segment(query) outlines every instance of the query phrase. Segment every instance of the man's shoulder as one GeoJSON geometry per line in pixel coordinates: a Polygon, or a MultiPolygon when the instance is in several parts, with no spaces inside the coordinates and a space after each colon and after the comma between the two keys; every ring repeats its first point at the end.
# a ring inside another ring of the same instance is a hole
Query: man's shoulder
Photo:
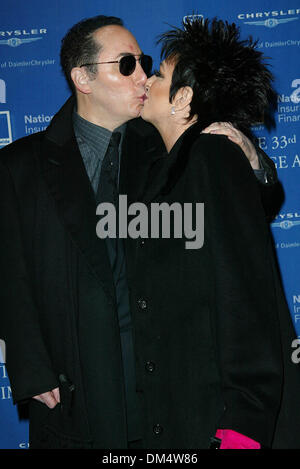
{"type": "Polygon", "coordinates": [[[28,158],[34,157],[33,156],[44,137],[46,131],[41,131],[21,138],[16,140],[10,144],[3,147],[0,151],[0,161],[7,166],[11,166],[15,164],[20,164],[28,158]]]}

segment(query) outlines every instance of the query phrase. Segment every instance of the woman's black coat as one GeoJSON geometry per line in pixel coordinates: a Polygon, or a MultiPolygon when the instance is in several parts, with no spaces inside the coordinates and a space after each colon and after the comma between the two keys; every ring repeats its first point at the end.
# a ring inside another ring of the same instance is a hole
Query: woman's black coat
{"type": "Polygon", "coordinates": [[[149,214],[154,203],[204,203],[204,245],[199,249],[185,249],[186,238],[128,240],[128,261],[136,337],[136,347],[138,386],[143,391],[146,417],[146,441],[159,448],[208,448],[217,428],[232,429],[260,442],[264,446],[299,447],[298,437],[293,426],[292,411],[300,417],[295,388],[299,390],[299,369],[291,360],[291,342],[295,336],[281,290],[272,252],[272,240],[266,220],[256,179],[247,160],[238,147],[222,136],[203,135],[195,125],[178,140],[169,155],[157,161],[149,175],[148,187],[139,200],[148,206],[149,214]],[[152,429],[155,425],[158,430],[154,444],[152,429]],[[281,404],[284,391],[284,409],[281,404]],[[294,380],[291,386],[290,373],[294,380]],[[280,426],[277,420],[280,412],[280,426]]]}

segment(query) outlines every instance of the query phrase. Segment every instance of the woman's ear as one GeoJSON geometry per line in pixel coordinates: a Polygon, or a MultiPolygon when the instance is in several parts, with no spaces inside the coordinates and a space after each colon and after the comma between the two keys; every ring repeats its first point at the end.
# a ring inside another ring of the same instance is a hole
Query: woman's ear
{"type": "Polygon", "coordinates": [[[177,92],[175,97],[173,101],[173,106],[175,106],[175,109],[179,111],[182,110],[191,104],[192,99],[193,95],[193,89],[189,86],[184,86],[186,87],[181,87],[177,92]]]}
{"type": "Polygon", "coordinates": [[[89,94],[91,93],[91,89],[89,85],[89,77],[84,67],[74,67],[71,71],[71,77],[75,87],[79,91],[84,94],[89,94]]]}

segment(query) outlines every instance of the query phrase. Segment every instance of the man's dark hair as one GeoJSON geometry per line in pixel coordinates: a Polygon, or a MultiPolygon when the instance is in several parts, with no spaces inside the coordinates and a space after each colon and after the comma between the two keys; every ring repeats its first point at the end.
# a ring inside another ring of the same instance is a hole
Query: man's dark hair
{"type": "MultiPolygon", "coordinates": [[[[62,40],[62,44],[60,54],[60,59],[63,72],[72,90],[74,91],[74,85],[70,75],[72,68],[79,66],[85,63],[91,63],[95,62],[101,49],[102,45],[94,39],[94,32],[100,28],[111,25],[123,26],[123,22],[120,18],[109,16],[100,15],[91,18],[85,19],[76,24],[70,29],[62,40]]],[[[95,78],[97,71],[97,65],[92,65],[86,67],[91,78],[95,78]]]]}
{"type": "Polygon", "coordinates": [[[255,49],[258,41],[254,42],[251,36],[245,40],[240,40],[240,32],[237,26],[215,18],[211,20],[202,18],[187,20],[183,25],[183,29],[175,28],[161,35],[157,41],[162,44],[161,58],[175,63],[170,90],[170,103],[180,88],[189,85],[193,90],[193,95],[189,120],[198,114],[198,122],[205,126],[215,121],[229,121],[245,133],[251,136],[249,129],[251,125],[262,121],[264,115],[275,95],[271,85],[273,78],[271,73],[265,65],[262,53],[255,49]]]}

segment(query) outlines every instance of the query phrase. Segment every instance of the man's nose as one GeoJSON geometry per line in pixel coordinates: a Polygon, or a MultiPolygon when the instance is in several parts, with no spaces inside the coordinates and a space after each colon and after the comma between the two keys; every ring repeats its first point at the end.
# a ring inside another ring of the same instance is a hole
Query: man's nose
{"type": "Polygon", "coordinates": [[[136,78],[136,82],[139,84],[145,85],[145,84],[147,80],[147,76],[138,60],[137,63],[135,73],[136,78]]]}

